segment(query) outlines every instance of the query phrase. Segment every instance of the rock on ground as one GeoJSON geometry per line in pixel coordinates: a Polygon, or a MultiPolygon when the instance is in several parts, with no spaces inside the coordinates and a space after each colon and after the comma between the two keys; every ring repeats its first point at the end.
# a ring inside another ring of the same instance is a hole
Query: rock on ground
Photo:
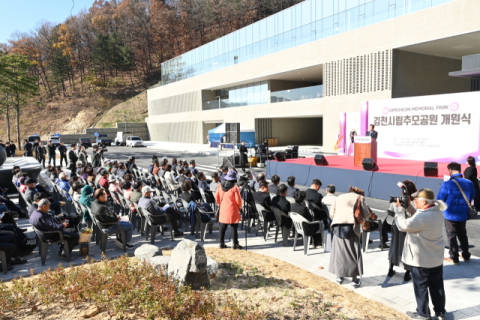
{"type": "Polygon", "coordinates": [[[179,285],[190,285],[194,289],[199,289],[202,287],[209,286],[210,282],[207,270],[207,257],[204,248],[200,244],[190,240],[184,239],[178,244],[172,252],[170,260],[168,264],[168,275],[173,276],[173,279],[178,282],[179,285]]]}
{"type": "Polygon", "coordinates": [[[163,273],[163,275],[167,275],[168,267],[169,262],[171,257],[169,256],[155,256],[148,261],[152,266],[156,267],[159,271],[163,273]]]}
{"type": "Polygon", "coordinates": [[[218,272],[218,263],[209,256],[207,256],[207,272],[210,277],[210,278],[214,278],[218,272]]]}
{"type": "Polygon", "coordinates": [[[136,258],[140,260],[141,262],[146,261],[148,262],[150,259],[156,256],[162,256],[162,252],[161,249],[153,245],[149,244],[143,244],[135,250],[134,254],[136,258]]]}

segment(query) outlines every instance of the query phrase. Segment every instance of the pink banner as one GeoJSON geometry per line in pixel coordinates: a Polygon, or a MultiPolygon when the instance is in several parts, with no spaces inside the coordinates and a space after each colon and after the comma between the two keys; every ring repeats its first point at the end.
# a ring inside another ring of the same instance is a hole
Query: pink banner
{"type": "Polygon", "coordinates": [[[345,146],[346,126],[346,113],[339,113],[339,129],[337,139],[334,148],[335,151],[342,155],[345,154],[345,146]]]}

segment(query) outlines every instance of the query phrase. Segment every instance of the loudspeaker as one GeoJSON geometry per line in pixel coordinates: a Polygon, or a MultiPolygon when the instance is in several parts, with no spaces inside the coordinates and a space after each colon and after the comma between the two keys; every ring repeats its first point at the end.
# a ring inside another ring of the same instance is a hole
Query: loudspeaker
{"type": "Polygon", "coordinates": [[[286,153],[284,152],[276,152],[275,155],[275,159],[280,162],[281,161],[285,161],[286,157],[286,153]]]}
{"type": "Polygon", "coordinates": [[[233,156],[225,157],[224,156],[223,162],[223,166],[232,167],[230,166],[239,167],[241,166],[240,162],[240,158],[239,155],[236,155],[234,159],[233,156]]]}
{"type": "Polygon", "coordinates": [[[438,162],[425,162],[424,165],[424,176],[427,177],[438,177],[438,162]]]}
{"type": "Polygon", "coordinates": [[[379,168],[376,163],[374,159],[372,158],[364,158],[362,161],[362,165],[365,171],[375,171],[379,170],[379,168]]]}
{"type": "Polygon", "coordinates": [[[325,155],[317,154],[316,154],[314,158],[315,162],[316,165],[321,166],[327,166],[328,164],[328,162],[324,156],[325,155]]]}

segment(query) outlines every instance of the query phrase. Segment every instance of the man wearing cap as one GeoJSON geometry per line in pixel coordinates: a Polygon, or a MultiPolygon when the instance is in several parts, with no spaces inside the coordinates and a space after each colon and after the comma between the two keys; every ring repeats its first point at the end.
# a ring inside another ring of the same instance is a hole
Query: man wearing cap
{"type": "Polygon", "coordinates": [[[150,186],[144,186],[142,189],[142,198],[139,200],[138,204],[142,209],[147,211],[153,215],[168,215],[174,232],[174,236],[177,237],[184,235],[182,234],[184,233],[179,231],[178,222],[182,220],[183,217],[181,213],[172,208],[168,206],[164,207],[164,209],[160,208],[155,201],[151,198],[151,194],[153,190],[150,186]]]}
{"type": "MultiPolygon", "coordinates": [[[[71,150],[68,152],[69,164],[68,168],[71,170],[72,175],[76,175],[75,166],[78,160],[78,157],[76,149],[77,148],[76,144],[72,144],[71,146],[71,150]]],[[[66,147],[64,147],[65,149],[66,151],[66,147]]],[[[63,141],[62,144],[63,146],[63,141]]]]}
{"type": "MultiPolygon", "coordinates": [[[[62,232],[62,236],[68,243],[68,249],[71,255],[71,253],[74,247],[78,244],[79,236],[74,230],[69,228],[69,223],[65,221],[61,222],[55,217],[48,214],[48,210],[50,209],[50,203],[48,199],[43,199],[38,202],[38,206],[37,210],[33,211],[29,221],[38,231],[38,235],[42,240],[51,242],[59,240],[59,235],[56,233],[41,233],[43,232],[58,231],[62,232]]],[[[65,254],[61,254],[61,259],[67,260],[65,254]]],[[[69,261],[75,260],[75,258],[70,255],[70,259],[69,261]]],[[[64,249],[62,244],[61,250],[64,249]]]]}
{"type": "Polygon", "coordinates": [[[474,199],[476,194],[475,188],[473,184],[470,180],[464,179],[461,173],[461,164],[453,162],[447,165],[450,177],[450,180],[443,182],[438,194],[437,199],[445,202],[448,207],[444,212],[444,222],[447,236],[449,243],[449,257],[444,260],[457,266],[459,263],[459,254],[457,238],[460,242],[462,253],[460,257],[467,263],[470,261],[469,245],[466,228],[466,222],[468,219],[469,206],[474,199]],[[465,199],[466,196],[468,203],[465,199]]]}
{"type": "Polygon", "coordinates": [[[47,148],[48,150],[48,157],[49,155],[48,163],[50,164],[53,159],[53,165],[56,166],[56,146],[53,145],[52,140],[49,140],[47,148]]]}
{"type": "Polygon", "coordinates": [[[435,202],[435,196],[433,191],[429,189],[421,189],[411,195],[417,209],[411,218],[407,218],[405,213],[398,199],[396,204],[395,213],[396,225],[401,232],[407,232],[402,256],[402,260],[405,264],[410,266],[417,305],[416,312],[407,311],[407,316],[413,319],[421,319],[426,320],[431,319],[429,304],[429,294],[430,294],[435,313],[438,318],[443,320],[445,315],[445,295],[443,277],[443,259],[444,255],[443,224],[443,212],[446,208],[445,203],[440,200],[435,202]]]}
{"type": "Polygon", "coordinates": [[[59,145],[58,150],[60,154],[60,166],[63,166],[63,162],[65,162],[65,166],[67,166],[67,147],[65,146],[63,141],[61,142],[60,143],[60,147],[59,145]]]}

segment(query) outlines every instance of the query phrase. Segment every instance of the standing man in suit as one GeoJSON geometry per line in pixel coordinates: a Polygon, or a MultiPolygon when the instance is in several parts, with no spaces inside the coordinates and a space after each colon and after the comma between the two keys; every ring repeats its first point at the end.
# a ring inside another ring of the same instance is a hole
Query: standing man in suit
{"type": "Polygon", "coordinates": [[[269,193],[272,193],[278,195],[278,186],[280,183],[280,176],[276,174],[275,173],[272,177],[271,175],[271,182],[272,182],[269,186],[269,193]]]}
{"type": "Polygon", "coordinates": [[[67,147],[65,146],[63,141],[61,142],[60,143],[60,147],[59,145],[58,150],[60,154],[60,166],[63,166],[63,162],[65,162],[65,166],[67,166],[67,147]]]}
{"type": "Polygon", "coordinates": [[[378,136],[378,132],[374,130],[374,127],[376,127],[372,124],[370,124],[369,129],[370,130],[366,132],[366,136],[370,136],[376,140],[377,140],[378,136]]]}

